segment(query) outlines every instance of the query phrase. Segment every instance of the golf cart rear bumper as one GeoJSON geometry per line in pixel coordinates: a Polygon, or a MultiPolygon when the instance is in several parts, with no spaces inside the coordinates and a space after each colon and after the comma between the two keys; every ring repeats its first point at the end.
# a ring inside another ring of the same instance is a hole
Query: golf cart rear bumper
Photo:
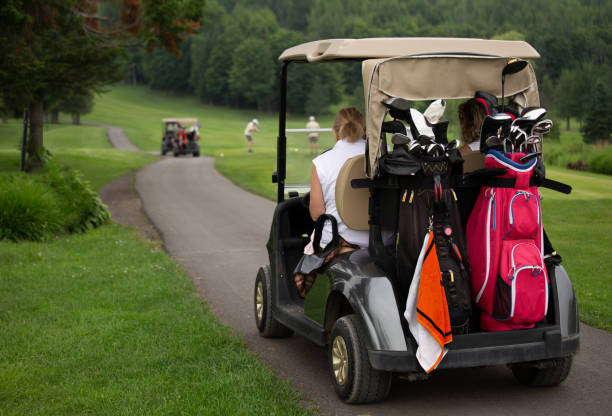
{"type": "MultiPolygon", "coordinates": [[[[491,345],[480,347],[464,347],[460,345],[453,346],[450,343],[448,352],[437,368],[459,368],[496,365],[533,361],[568,356],[574,354],[579,349],[579,333],[563,338],[558,330],[544,332],[542,340],[533,342],[499,345],[491,345]]],[[[405,372],[422,371],[415,355],[415,350],[403,351],[387,351],[369,350],[369,356],[370,362],[373,368],[380,370],[396,372],[405,372]]],[[[489,336],[493,333],[458,336],[457,339],[478,336],[489,336]]],[[[457,344],[468,344],[461,341],[457,344]]]]}

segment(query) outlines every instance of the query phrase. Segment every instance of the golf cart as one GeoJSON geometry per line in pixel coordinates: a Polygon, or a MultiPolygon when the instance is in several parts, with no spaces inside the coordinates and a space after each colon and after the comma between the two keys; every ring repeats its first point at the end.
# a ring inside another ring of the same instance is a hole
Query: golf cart
{"type": "Polygon", "coordinates": [[[189,128],[198,125],[198,118],[164,118],[162,121],[162,132],[161,155],[165,155],[169,151],[176,157],[182,154],[187,154],[191,153],[195,157],[199,157],[199,145],[197,142],[200,136],[196,137],[196,132],[189,132],[189,128]]]}
{"type": "MultiPolygon", "coordinates": [[[[269,265],[259,268],[255,281],[254,300],[255,324],[263,337],[287,337],[296,333],[321,346],[328,346],[328,361],[332,383],[338,396],[347,403],[365,403],[384,399],[389,394],[393,373],[421,377],[426,374],[416,357],[417,345],[404,316],[407,293],[396,283],[392,251],[382,243],[382,230],[397,232],[399,202],[406,193],[397,178],[389,177],[381,167],[381,160],[393,153],[385,135],[393,131],[388,115],[406,110],[406,102],[471,98],[479,89],[500,96],[522,96],[526,107],[540,105],[534,69],[527,63],[512,67],[507,66],[512,58],[537,59],[538,52],[525,42],[472,39],[432,38],[374,38],[369,39],[338,39],[309,42],[285,50],[279,58],[282,63],[277,164],[272,180],[278,185],[277,201],[268,242],[269,265]],[[366,105],[366,151],[363,157],[349,160],[341,170],[336,186],[336,203],[340,217],[352,229],[369,230],[370,246],[338,255],[323,268],[317,270],[315,282],[303,299],[298,293],[292,275],[315,226],[309,214],[309,194],[285,193],[287,171],[286,104],[288,68],[296,64],[361,61],[366,105]]],[[[546,263],[549,278],[547,292],[548,305],[545,318],[528,329],[487,332],[480,328],[478,316],[471,320],[470,329],[455,334],[438,368],[464,368],[508,364],[517,380],[524,385],[557,385],[566,378],[579,345],[579,324],[576,298],[569,276],[559,262],[546,263]]],[[[476,187],[461,175],[454,186],[476,187]]],[[[472,207],[462,207],[461,212],[469,212],[472,207]]],[[[472,307],[473,315],[479,315],[478,308],[472,307]]]]}

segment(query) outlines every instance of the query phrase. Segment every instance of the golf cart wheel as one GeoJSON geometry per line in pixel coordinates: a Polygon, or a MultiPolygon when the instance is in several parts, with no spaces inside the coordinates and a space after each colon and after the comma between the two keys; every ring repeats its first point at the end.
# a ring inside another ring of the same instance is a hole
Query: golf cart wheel
{"type": "Polygon", "coordinates": [[[339,397],[346,403],[368,403],[383,400],[389,395],[392,379],[392,373],[371,368],[364,340],[365,335],[363,328],[355,314],[350,314],[342,317],[336,321],[332,329],[328,351],[328,364],[330,373],[335,390],[339,397]]]}
{"type": "Polygon", "coordinates": [[[278,322],[274,317],[272,311],[271,272],[268,265],[259,269],[256,278],[254,294],[254,312],[256,325],[261,335],[265,337],[288,337],[292,335],[293,331],[278,322]]]}
{"type": "Polygon", "coordinates": [[[166,153],[166,150],[164,145],[162,143],[161,150],[161,154],[163,157],[166,153]]]}
{"type": "Polygon", "coordinates": [[[572,356],[558,358],[528,363],[512,364],[512,372],[515,377],[521,384],[531,386],[537,387],[554,386],[558,385],[566,379],[571,369],[572,363],[572,356]]]}
{"type": "Polygon", "coordinates": [[[174,149],[173,151],[173,155],[174,157],[178,157],[179,155],[179,151],[178,149],[174,149]]]}
{"type": "Polygon", "coordinates": [[[194,153],[193,151],[193,157],[199,157],[200,155],[199,151],[195,151],[194,153]]]}

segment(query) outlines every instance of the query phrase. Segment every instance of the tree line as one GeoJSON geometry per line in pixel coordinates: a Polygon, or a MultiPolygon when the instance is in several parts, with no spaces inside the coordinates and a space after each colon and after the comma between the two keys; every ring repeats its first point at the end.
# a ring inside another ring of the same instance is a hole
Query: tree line
{"type": "MultiPolygon", "coordinates": [[[[204,103],[265,110],[277,109],[278,100],[279,55],[286,48],[302,42],[327,38],[400,37],[473,37],[491,39],[525,40],[534,46],[543,57],[534,63],[541,89],[543,104],[560,116],[584,121],[592,110],[594,97],[612,99],[610,56],[612,41],[612,2],[601,0],[541,0],[529,2],[518,0],[493,1],[489,0],[207,0],[201,31],[182,45],[180,59],[161,50],[149,55],[139,50],[131,54],[131,80],[159,89],[195,93],[204,103]]],[[[347,65],[343,68],[315,68],[297,65],[289,71],[293,88],[288,98],[291,112],[319,114],[340,101],[363,107],[359,65],[347,65]]],[[[612,121],[608,116],[607,129],[612,131],[612,121]]]]}
{"type": "MultiPolygon", "coordinates": [[[[278,106],[279,55],[286,48],[306,41],[329,38],[397,37],[472,37],[494,39],[527,40],[543,57],[535,63],[543,104],[564,118],[575,118],[584,123],[584,132],[591,140],[608,140],[612,129],[610,50],[612,43],[612,2],[605,0],[538,0],[530,2],[517,0],[198,0],[4,0],[0,6],[0,110],[4,112],[30,110],[29,166],[35,167],[45,162],[41,128],[45,111],[53,119],[59,111],[70,112],[75,119],[91,105],[93,95],[105,86],[122,79],[145,84],[157,89],[194,93],[205,103],[271,111],[278,106]]],[[[360,64],[343,64],[331,66],[296,65],[289,72],[290,90],[288,106],[290,112],[320,115],[339,103],[363,106],[360,64]]]]}

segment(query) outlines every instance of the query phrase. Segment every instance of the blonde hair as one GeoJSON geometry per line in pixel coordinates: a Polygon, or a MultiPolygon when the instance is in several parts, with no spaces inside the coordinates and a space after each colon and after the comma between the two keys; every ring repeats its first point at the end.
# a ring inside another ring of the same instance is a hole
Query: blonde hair
{"type": "Polygon", "coordinates": [[[354,142],[365,136],[365,120],[363,115],[356,107],[348,107],[340,110],[335,119],[333,125],[333,129],[337,134],[340,139],[345,139],[350,142],[354,142]]]}
{"type": "Polygon", "coordinates": [[[486,111],[481,103],[473,98],[459,105],[458,110],[458,116],[460,124],[461,134],[461,141],[467,144],[480,140],[480,133],[483,121],[486,115],[486,111]]]}

